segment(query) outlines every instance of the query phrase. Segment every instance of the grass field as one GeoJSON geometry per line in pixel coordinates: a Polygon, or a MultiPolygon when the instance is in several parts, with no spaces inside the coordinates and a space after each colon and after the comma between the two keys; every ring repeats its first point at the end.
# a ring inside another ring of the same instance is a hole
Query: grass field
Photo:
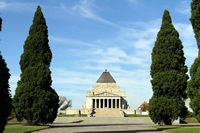
{"type": "Polygon", "coordinates": [[[31,131],[45,129],[50,127],[48,126],[33,126],[19,125],[7,125],[6,124],[5,129],[3,133],[21,133],[30,132],[31,131]]]}
{"type": "MultiPolygon", "coordinates": [[[[18,122],[16,118],[11,118],[13,119],[9,119],[8,122],[8,123],[11,122],[18,122]]],[[[27,123],[27,122],[24,118],[21,123],[27,123]]]]}
{"type": "Polygon", "coordinates": [[[200,131],[200,126],[152,126],[152,128],[155,128],[161,131],[164,131],[172,133],[199,133],[200,131]]]}
{"type": "Polygon", "coordinates": [[[124,117],[149,117],[149,115],[144,115],[132,114],[125,114],[124,117]]]}
{"type": "Polygon", "coordinates": [[[186,118],[185,120],[181,120],[181,123],[197,123],[199,122],[195,119],[197,118],[191,117],[193,118],[186,118]]]}
{"type": "MultiPolygon", "coordinates": [[[[70,114],[68,115],[64,114],[60,114],[56,116],[59,117],[79,117],[79,114],[70,114]]],[[[87,114],[81,114],[81,117],[87,117],[87,114]]]]}

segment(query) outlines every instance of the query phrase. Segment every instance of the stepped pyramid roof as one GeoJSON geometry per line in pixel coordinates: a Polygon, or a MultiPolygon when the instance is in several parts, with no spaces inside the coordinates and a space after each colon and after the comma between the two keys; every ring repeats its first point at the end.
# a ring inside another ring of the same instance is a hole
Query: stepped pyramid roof
{"type": "Polygon", "coordinates": [[[113,78],[109,72],[108,73],[106,68],[105,73],[104,71],[96,82],[97,83],[116,83],[116,82],[113,78]]]}

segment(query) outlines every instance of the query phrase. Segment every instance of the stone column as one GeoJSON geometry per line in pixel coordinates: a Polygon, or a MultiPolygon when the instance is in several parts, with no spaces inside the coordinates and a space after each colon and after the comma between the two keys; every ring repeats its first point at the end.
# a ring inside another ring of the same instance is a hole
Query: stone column
{"type": "Polygon", "coordinates": [[[119,107],[121,110],[121,97],[119,100],[119,107]]]}
{"type": "Polygon", "coordinates": [[[91,105],[93,109],[94,105],[94,101],[93,103],[94,99],[92,99],[92,105],[91,105]]]}
{"type": "Polygon", "coordinates": [[[99,108],[101,108],[101,99],[99,99],[99,108]]]}
{"type": "Polygon", "coordinates": [[[109,99],[107,99],[107,108],[109,108],[109,99]]]}
{"type": "Polygon", "coordinates": [[[117,99],[113,99],[115,100],[115,106],[114,104],[115,107],[113,108],[117,108],[117,99]]]}
{"type": "Polygon", "coordinates": [[[111,99],[111,108],[113,108],[113,99],[111,99]]]}
{"type": "Polygon", "coordinates": [[[97,99],[95,99],[95,108],[97,108],[97,99]]]}
{"type": "Polygon", "coordinates": [[[116,99],[117,103],[116,106],[117,104],[117,109],[119,107],[118,104],[118,102],[119,104],[118,99],[116,99]]]}
{"type": "Polygon", "coordinates": [[[103,108],[105,108],[105,99],[103,97],[103,108]]]}

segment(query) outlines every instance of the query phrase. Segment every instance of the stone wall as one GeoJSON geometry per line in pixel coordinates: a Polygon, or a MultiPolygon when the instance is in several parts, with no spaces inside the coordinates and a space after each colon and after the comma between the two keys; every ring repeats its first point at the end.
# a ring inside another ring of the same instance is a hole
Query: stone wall
{"type": "Polygon", "coordinates": [[[93,86],[92,91],[92,92],[90,91],[89,93],[88,91],[86,96],[92,96],[92,95],[104,92],[108,92],[121,96],[125,99],[126,99],[126,95],[125,91],[120,91],[120,87],[116,85],[118,84],[115,83],[96,83],[96,86],[93,86]]]}
{"type": "Polygon", "coordinates": [[[100,93],[104,91],[106,91],[112,93],[116,92],[120,92],[120,88],[119,85],[118,87],[116,83],[96,83],[95,87],[94,85],[92,91],[95,93],[100,93]]]}
{"type": "MultiPolygon", "coordinates": [[[[79,109],[68,109],[63,111],[59,110],[58,113],[58,114],[62,114],[60,113],[65,114],[79,114],[79,109]]],[[[88,114],[91,113],[87,110],[81,109],[81,114],[88,114]]]]}
{"type": "Polygon", "coordinates": [[[93,106],[92,108],[92,98],[90,97],[86,97],[86,99],[85,103],[82,107],[82,109],[85,109],[92,110],[93,106]]]}
{"type": "Polygon", "coordinates": [[[123,114],[137,114],[141,115],[142,113],[142,111],[141,110],[129,109],[128,109],[121,110],[125,113],[123,114]]]}
{"type": "MultiPolygon", "coordinates": [[[[63,111],[59,110],[58,113],[58,114],[62,113],[63,114],[79,114],[79,109],[68,109],[63,111]]],[[[122,109],[122,112],[125,114],[142,114],[142,111],[141,110],[127,109],[122,109]]],[[[81,109],[81,114],[88,114],[88,115],[92,112],[89,110],[85,109],[81,109]]]]}

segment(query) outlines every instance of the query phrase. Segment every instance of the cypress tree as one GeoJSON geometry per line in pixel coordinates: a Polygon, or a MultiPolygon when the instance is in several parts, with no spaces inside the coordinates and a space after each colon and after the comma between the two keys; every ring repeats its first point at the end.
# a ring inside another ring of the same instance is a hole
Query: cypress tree
{"type": "Polygon", "coordinates": [[[159,32],[158,32],[156,41],[152,51],[152,58],[151,71],[150,73],[152,78],[151,82],[152,86],[153,94],[152,98],[150,99],[148,108],[150,117],[154,123],[164,123],[167,125],[171,125],[173,120],[176,120],[179,116],[184,117],[187,113],[187,109],[183,100],[187,97],[185,90],[187,85],[188,75],[186,74],[188,70],[185,64],[185,59],[184,55],[182,42],[179,38],[179,34],[174,27],[170,16],[169,11],[165,10],[162,19],[162,24],[159,32]]]}
{"type": "MultiPolygon", "coordinates": [[[[5,126],[7,122],[7,118],[10,116],[12,108],[11,101],[11,96],[9,86],[9,77],[10,79],[9,69],[7,67],[6,63],[1,54],[0,55],[0,132],[3,132],[5,128],[5,126]]],[[[1,28],[2,20],[0,17],[0,30],[1,32],[1,28]]]]}
{"type": "Polygon", "coordinates": [[[191,79],[188,81],[187,92],[188,96],[190,99],[190,106],[193,110],[194,111],[194,115],[198,121],[199,123],[200,121],[200,1],[196,0],[193,0],[191,4],[191,14],[190,21],[192,25],[194,33],[195,33],[195,37],[197,42],[197,46],[199,50],[198,52],[198,56],[194,61],[190,69],[190,75],[191,79]]]}
{"type": "Polygon", "coordinates": [[[29,35],[26,40],[24,46],[24,51],[21,57],[20,62],[20,66],[22,74],[21,73],[21,78],[18,82],[14,97],[14,110],[15,116],[18,121],[22,121],[24,117],[29,124],[35,125],[40,122],[43,123],[52,123],[57,115],[59,98],[55,90],[50,87],[52,82],[51,77],[51,72],[49,68],[52,57],[52,53],[48,44],[48,33],[46,24],[45,19],[41,10],[40,6],[38,6],[33,19],[33,23],[30,28],[29,35]]]}

